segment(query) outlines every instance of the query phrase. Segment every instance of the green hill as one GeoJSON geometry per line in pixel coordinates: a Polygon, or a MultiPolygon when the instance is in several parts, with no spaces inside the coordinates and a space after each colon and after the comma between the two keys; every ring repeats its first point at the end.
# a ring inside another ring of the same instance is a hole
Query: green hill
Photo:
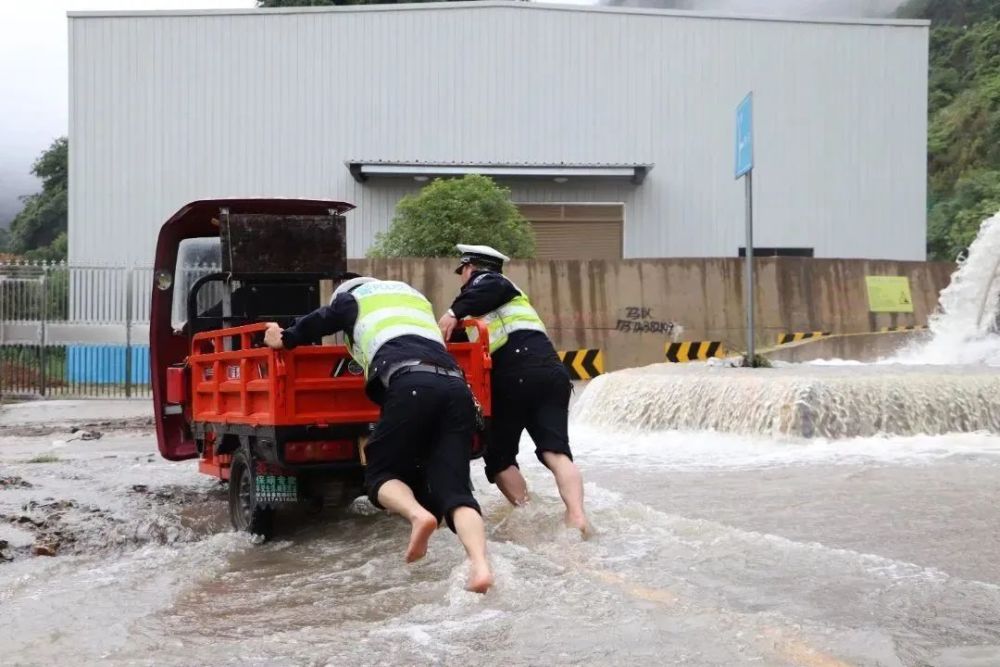
{"type": "Polygon", "coordinates": [[[898,11],[902,18],[923,18],[932,20],[930,46],[928,160],[929,181],[928,252],[933,259],[953,259],[970,244],[983,220],[1000,210],[1000,2],[996,0],[910,0],[898,11]]]}

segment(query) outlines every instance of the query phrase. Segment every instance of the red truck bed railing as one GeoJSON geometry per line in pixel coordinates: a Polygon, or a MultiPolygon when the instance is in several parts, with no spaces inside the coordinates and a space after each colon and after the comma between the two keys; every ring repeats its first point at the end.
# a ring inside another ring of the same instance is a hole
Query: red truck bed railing
{"type": "MultiPolygon", "coordinates": [[[[192,343],[192,352],[188,359],[191,393],[191,419],[195,422],[267,426],[328,425],[378,421],[379,409],[364,393],[364,378],[343,345],[302,346],[288,351],[277,351],[267,347],[253,347],[254,338],[265,331],[266,325],[262,323],[195,334],[192,343]]],[[[491,362],[488,351],[488,330],[479,320],[464,320],[462,326],[477,326],[480,340],[468,343],[450,343],[448,349],[465,373],[467,381],[487,417],[491,414],[490,391],[490,374],[491,362]]]]}

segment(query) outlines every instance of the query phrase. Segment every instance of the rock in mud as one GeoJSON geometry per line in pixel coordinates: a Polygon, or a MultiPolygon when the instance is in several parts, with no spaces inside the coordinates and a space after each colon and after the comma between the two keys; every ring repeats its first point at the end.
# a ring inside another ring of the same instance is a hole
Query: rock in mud
{"type": "MultiPolygon", "coordinates": [[[[103,437],[103,432],[93,429],[88,429],[76,426],[72,426],[69,431],[69,432],[77,437],[74,439],[87,440],[95,440],[103,437]]],[[[111,424],[108,422],[102,422],[101,425],[106,425],[111,424]]]]}
{"type": "Polygon", "coordinates": [[[71,500],[55,500],[51,498],[46,498],[44,502],[31,501],[22,506],[22,511],[29,512],[39,510],[45,510],[50,512],[75,508],[77,503],[71,500]]]}
{"type": "Polygon", "coordinates": [[[34,545],[32,551],[34,555],[52,557],[56,556],[58,545],[39,543],[34,545]]]}
{"type": "Polygon", "coordinates": [[[42,527],[45,523],[44,519],[36,519],[27,515],[23,515],[16,517],[13,521],[18,524],[29,524],[36,527],[42,527]]]}
{"type": "Polygon", "coordinates": [[[0,476],[0,489],[27,488],[33,488],[33,485],[22,478],[18,476],[0,476]]]}

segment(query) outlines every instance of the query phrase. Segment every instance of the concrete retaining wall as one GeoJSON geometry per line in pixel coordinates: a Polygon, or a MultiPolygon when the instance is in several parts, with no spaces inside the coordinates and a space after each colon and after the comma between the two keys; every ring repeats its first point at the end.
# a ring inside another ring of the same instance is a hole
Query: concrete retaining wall
{"type": "MultiPolygon", "coordinates": [[[[672,340],[720,340],[728,352],[744,349],[743,262],[736,258],[605,261],[520,261],[510,263],[506,272],[530,297],[560,349],[597,348],[604,350],[606,370],[664,361],[664,344],[672,340]]],[[[759,345],[773,345],[780,333],[796,331],[827,331],[835,333],[875,332],[883,327],[925,324],[936,306],[939,291],[947,284],[954,267],[952,263],[792,258],[759,258],[755,264],[757,335],[759,345]],[[912,314],[869,314],[865,279],[867,275],[908,276],[915,308],[912,314]]],[[[350,260],[349,268],[360,273],[406,281],[427,294],[438,312],[443,312],[459,290],[459,279],[453,272],[456,260],[428,259],[350,260]]]]}

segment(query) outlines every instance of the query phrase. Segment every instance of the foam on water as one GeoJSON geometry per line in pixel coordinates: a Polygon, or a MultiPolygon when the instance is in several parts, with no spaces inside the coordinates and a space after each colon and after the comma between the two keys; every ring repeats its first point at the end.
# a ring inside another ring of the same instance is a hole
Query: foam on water
{"type": "Polygon", "coordinates": [[[193,544],[148,546],[111,559],[96,557],[67,557],[44,560],[25,560],[8,564],[0,583],[0,602],[4,610],[4,638],[0,643],[4,655],[18,664],[60,664],[70,655],[79,664],[93,664],[109,653],[137,639],[130,633],[136,620],[154,615],[169,606],[174,596],[194,581],[214,576],[226,566],[228,555],[252,547],[249,537],[227,532],[193,544]],[[48,628],[44,642],[39,637],[40,628],[48,628]],[[100,624],[100,631],[95,633],[95,624],[100,624]],[[58,616],[57,626],[52,618],[58,616]]]}
{"type": "MultiPolygon", "coordinates": [[[[997,587],[955,577],[933,564],[859,545],[820,542],[723,516],[709,516],[677,508],[677,488],[692,476],[661,470],[718,465],[742,447],[752,450],[734,465],[771,455],[778,464],[809,459],[810,452],[831,452],[835,443],[816,441],[798,446],[739,436],[673,433],[632,437],[573,427],[574,448],[585,471],[587,506],[597,534],[588,541],[561,525],[563,507],[550,473],[530,456],[530,440],[522,443],[522,461],[533,497],[528,507],[513,509],[484,480],[478,461],[473,476],[489,530],[489,548],[498,586],[486,597],[466,593],[462,548],[445,529],[434,535],[427,559],[411,566],[401,562],[408,528],[399,518],[344,512],[260,546],[230,532],[189,543],[142,547],[113,556],[21,560],[0,568],[0,608],[11,611],[13,622],[0,640],[0,652],[15,664],[189,665],[193,664],[292,665],[468,664],[475,661],[509,665],[560,664],[639,665],[804,664],[801,651],[826,651],[853,664],[916,664],[947,643],[984,643],[1000,603],[997,587]],[[627,458],[636,475],[656,467],[654,491],[639,499],[634,477],[613,468],[627,458]],[[895,661],[898,649],[913,652],[912,660],[895,661]]],[[[946,451],[950,438],[887,439],[881,444],[933,456],[935,443],[946,451]]],[[[955,447],[986,452],[997,450],[997,439],[961,435],[955,447]]],[[[826,523],[816,509],[795,514],[798,526],[826,523]]],[[[746,472],[745,492],[752,496],[763,483],[758,471],[746,472]]],[[[857,441],[858,456],[879,442],[857,441]]]]}
{"type": "Polygon", "coordinates": [[[756,469],[782,466],[884,464],[920,465],[953,458],[983,457],[1000,464],[1000,436],[984,433],[971,433],[942,436],[880,436],[845,439],[780,440],[759,436],[724,433],[673,431],[628,434],[575,423],[571,430],[574,452],[588,464],[610,468],[677,471],[756,469]]]}
{"type": "Polygon", "coordinates": [[[981,367],[788,366],[770,369],[743,369],[706,366],[702,364],[660,365],[609,373],[591,382],[573,408],[572,417],[575,423],[630,433],[649,431],[710,431],[751,434],[771,438],[825,438],[836,439],[882,435],[911,435],[985,431],[1000,432],[1000,373],[981,367]]]}

